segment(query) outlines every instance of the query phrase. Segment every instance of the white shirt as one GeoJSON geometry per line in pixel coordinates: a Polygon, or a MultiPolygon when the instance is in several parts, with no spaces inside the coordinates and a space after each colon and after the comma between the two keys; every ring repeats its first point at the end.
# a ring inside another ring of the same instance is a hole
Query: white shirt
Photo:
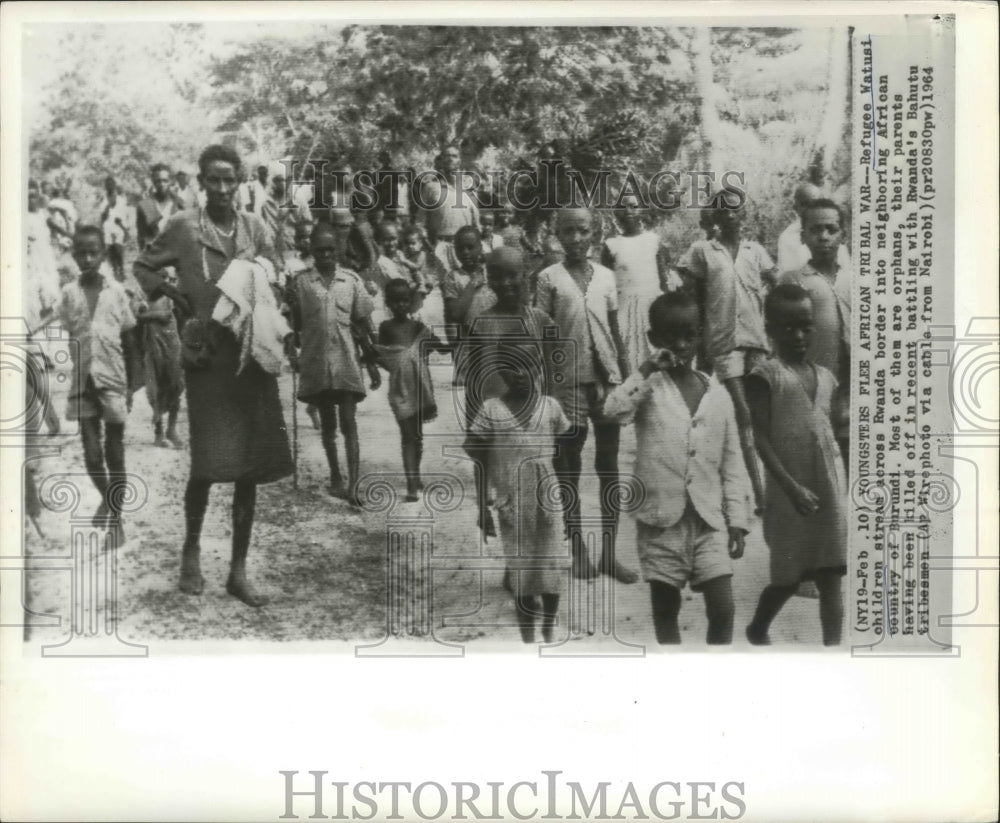
{"type": "Polygon", "coordinates": [[[646,380],[636,371],[609,394],[604,403],[604,416],[621,424],[635,423],[637,440],[635,474],[644,486],[645,499],[636,517],[651,526],[670,527],[682,518],[688,498],[708,526],[721,531],[728,526],[748,529],[749,479],[742,454],[733,405],[727,389],[717,381],[710,381],[693,417],[682,395],[670,375],[656,371],[646,380]]]}

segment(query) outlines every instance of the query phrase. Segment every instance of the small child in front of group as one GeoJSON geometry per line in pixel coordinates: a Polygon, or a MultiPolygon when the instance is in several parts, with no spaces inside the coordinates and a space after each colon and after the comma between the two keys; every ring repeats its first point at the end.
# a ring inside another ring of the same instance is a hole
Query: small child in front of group
{"type": "Polygon", "coordinates": [[[769,628],[774,618],[803,581],[814,580],[819,593],[819,613],[824,645],[840,644],[843,618],[842,579],[846,572],[846,481],[844,467],[830,419],[838,382],[829,370],[809,359],[809,348],[814,329],[814,307],[808,291],[794,283],[782,283],[771,291],[765,304],[767,331],[774,342],[775,356],[758,363],[747,378],[747,393],[760,454],[769,474],[764,521],[764,536],[770,552],[770,584],[762,592],[753,618],[746,631],[748,640],[755,645],[770,645],[769,628]]]}
{"type": "Polygon", "coordinates": [[[626,381],[612,391],[604,403],[604,415],[623,424],[636,424],[636,474],[647,494],[637,515],[637,546],[644,579],[649,583],[654,626],[658,644],[681,643],[678,619],[684,585],[703,593],[708,620],[707,643],[730,644],[733,632],[732,560],[742,557],[750,515],[747,504],[749,481],[742,457],[732,401],[725,387],[692,368],[700,333],[700,313],[695,299],[686,291],[678,290],[658,296],[648,310],[650,355],[626,381]]]}
{"type": "Polygon", "coordinates": [[[73,361],[73,378],[69,394],[68,419],[79,420],[86,470],[101,497],[101,502],[93,518],[93,526],[107,530],[115,545],[124,544],[125,536],[119,505],[120,491],[117,487],[125,481],[125,453],[124,434],[127,415],[126,336],[137,325],[128,294],[122,285],[101,273],[106,254],[103,230],[93,226],[79,226],[73,237],[72,256],[81,274],[63,287],[58,313],[60,321],[74,343],[70,349],[73,361]]]}
{"type": "MultiPolygon", "coordinates": [[[[555,330],[554,322],[542,310],[527,304],[524,254],[517,248],[502,247],[486,257],[487,282],[497,301],[471,323],[466,344],[467,377],[465,396],[465,413],[467,426],[474,420],[486,399],[503,395],[505,387],[500,375],[490,368],[492,353],[498,339],[511,338],[550,350],[546,362],[565,362],[565,357],[557,354],[558,342],[546,341],[547,332],[555,330]]],[[[480,518],[487,538],[496,532],[486,503],[489,498],[477,472],[475,476],[480,518]]],[[[544,374],[541,386],[543,393],[555,395],[554,388],[560,385],[553,374],[544,374]]],[[[467,449],[474,462],[478,456],[473,447],[467,449]]]]}
{"type": "Polygon", "coordinates": [[[385,304],[391,316],[379,325],[377,347],[380,365],[389,372],[388,401],[400,430],[404,471],[406,478],[408,502],[416,502],[423,487],[420,474],[423,438],[423,425],[436,417],[437,409],[427,358],[431,351],[448,351],[448,346],[440,341],[425,324],[411,316],[413,290],[409,281],[398,277],[385,285],[385,304]]]}
{"type": "MultiPolygon", "coordinates": [[[[551,457],[557,439],[571,428],[559,402],[543,393],[543,366],[535,345],[498,340],[488,356],[492,361],[491,367],[505,384],[501,396],[488,398],[476,414],[468,430],[465,447],[471,456],[484,461],[488,486],[496,490],[495,502],[507,566],[504,585],[514,594],[521,637],[524,643],[534,644],[539,616],[543,642],[553,642],[560,597],[568,578],[562,503],[553,504],[545,491],[556,477],[551,457]]],[[[481,515],[480,528],[486,531],[488,521],[481,515]]]]}

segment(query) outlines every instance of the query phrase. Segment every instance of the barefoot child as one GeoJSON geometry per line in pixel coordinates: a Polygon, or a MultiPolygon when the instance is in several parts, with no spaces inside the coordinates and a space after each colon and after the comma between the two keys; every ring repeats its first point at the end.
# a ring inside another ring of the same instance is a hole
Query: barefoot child
{"type": "Polygon", "coordinates": [[[402,444],[402,459],[407,481],[407,502],[415,502],[422,487],[420,476],[423,424],[435,418],[437,411],[431,379],[426,359],[431,350],[445,351],[448,347],[437,339],[423,323],[410,317],[413,291],[406,280],[397,278],[389,281],[385,288],[385,304],[392,317],[381,323],[378,332],[378,349],[381,364],[389,373],[388,401],[399,426],[402,444]]]}
{"type": "MultiPolygon", "coordinates": [[[[473,421],[466,440],[467,452],[485,458],[487,478],[496,491],[496,505],[505,555],[508,561],[506,578],[514,595],[522,640],[526,643],[535,643],[536,616],[541,616],[542,637],[545,643],[552,642],[561,589],[566,585],[566,571],[559,568],[559,558],[565,555],[563,513],[548,502],[547,487],[555,479],[551,456],[556,438],[571,428],[558,402],[541,392],[542,367],[536,352],[524,344],[501,342],[493,351],[492,358],[505,386],[502,396],[487,399],[473,421]]],[[[480,523],[486,523],[485,514],[480,514],[480,523]]]]}
{"type": "Polygon", "coordinates": [[[92,523],[99,528],[114,528],[117,546],[125,540],[119,512],[115,510],[114,483],[122,480],[125,472],[124,432],[127,414],[126,405],[127,387],[123,336],[137,326],[128,295],[120,284],[101,275],[101,265],[105,258],[104,236],[100,228],[81,225],[74,234],[72,255],[80,271],[78,279],[63,286],[58,318],[72,339],[73,377],[69,395],[68,418],[79,420],[86,470],[102,498],[92,523]],[[102,452],[102,422],[104,427],[102,452]]]}
{"type": "MultiPolygon", "coordinates": [[[[330,471],[330,494],[357,504],[356,488],[359,477],[360,448],[356,423],[356,404],[365,397],[364,378],[353,326],[368,330],[373,305],[360,276],[338,264],[340,253],[335,229],[326,223],[318,223],[312,231],[311,245],[314,267],[297,276],[289,297],[293,328],[299,336],[301,351],[297,358],[290,356],[302,375],[297,398],[317,407],[321,424],[321,436],[330,471]],[[348,479],[345,487],[337,456],[336,437],[338,418],[345,445],[348,479]]],[[[378,387],[378,372],[372,378],[372,390],[378,387]]]]}
{"type": "Polygon", "coordinates": [[[693,243],[678,264],[678,269],[693,281],[700,300],[705,330],[705,352],[717,377],[729,391],[733,401],[745,462],[751,478],[757,509],[762,508],[764,498],[763,481],[756,461],[751,420],[745,393],[745,376],[767,355],[769,348],[763,317],[764,282],[773,273],[774,265],[766,251],[756,242],[742,238],[743,203],[736,203],[736,195],[723,191],[713,198],[708,216],[715,228],[715,237],[693,243]]]}
{"type": "Polygon", "coordinates": [[[808,360],[808,352],[814,325],[813,305],[807,291],[795,284],[780,284],[769,294],[766,304],[767,330],[774,343],[777,356],[758,364],[747,380],[747,391],[761,457],[769,472],[763,532],[771,554],[771,583],[762,593],[746,635],[752,644],[769,645],[769,625],[802,580],[814,580],[819,591],[820,618],[824,645],[840,643],[843,614],[841,579],[846,572],[846,483],[840,454],[831,425],[831,407],[837,384],[829,370],[808,360]]]}
{"type": "Polygon", "coordinates": [[[687,292],[677,291],[659,296],[649,308],[650,358],[605,400],[604,414],[623,423],[635,421],[637,444],[636,474],[646,490],[646,499],[637,516],[637,543],[644,577],[649,583],[656,637],[659,644],[680,644],[678,619],[684,585],[704,594],[708,623],[708,644],[731,643],[734,612],[731,584],[732,560],[742,557],[749,514],[746,503],[749,480],[743,463],[732,403],[727,390],[690,366],[698,346],[700,323],[698,304],[687,292]]]}
{"type": "MultiPolygon", "coordinates": [[[[546,329],[555,329],[554,321],[538,308],[526,305],[525,263],[523,254],[517,249],[502,247],[489,255],[486,260],[487,282],[492,293],[496,295],[496,302],[472,322],[467,342],[467,381],[465,399],[466,426],[470,426],[486,399],[501,396],[507,388],[499,374],[490,368],[490,357],[499,338],[512,338],[549,349],[553,348],[552,343],[543,343],[546,329]]],[[[494,526],[485,506],[487,498],[476,473],[477,498],[481,500],[480,509],[486,516],[484,531],[488,537],[495,535],[494,526]]],[[[544,394],[555,394],[550,390],[552,374],[543,377],[542,390],[544,394]]],[[[470,451],[474,461],[477,455],[470,451]]]]}
{"type": "MultiPolygon", "coordinates": [[[[161,295],[138,310],[137,319],[142,330],[141,336],[144,365],[146,395],[153,412],[154,445],[163,448],[184,448],[176,429],[181,398],[183,391],[183,374],[181,364],[181,346],[173,302],[166,295],[161,295]],[[164,437],[163,420],[165,414],[167,418],[167,429],[164,437]]],[[[176,276],[171,273],[167,274],[167,282],[171,285],[176,285],[176,276]]]]}
{"type": "Polygon", "coordinates": [[[556,235],[565,255],[564,260],[542,270],[538,275],[535,302],[537,307],[554,319],[561,339],[570,341],[576,354],[559,399],[574,430],[560,440],[560,452],[556,462],[561,482],[569,488],[568,525],[573,541],[573,569],[576,576],[588,579],[596,575],[579,530],[579,484],[582,468],[581,456],[587,436],[588,420],[593,424],[595,444],[595,471],[599,479],[601,511],[603,523],[601,572],[613,576],[621,583],[633,583],[637,578],[634,572],[620,565],[615,558],[614,545],[619,513],[612,491],[618,479],[619,424],[603,417],[602,406],[609,387],[620,383],[627,368],[617,320],[618,310],[617,291],[613,272],[588,260],[593,232],[593,217],[586,209],[563,209],[556,214],[556,235]]]}

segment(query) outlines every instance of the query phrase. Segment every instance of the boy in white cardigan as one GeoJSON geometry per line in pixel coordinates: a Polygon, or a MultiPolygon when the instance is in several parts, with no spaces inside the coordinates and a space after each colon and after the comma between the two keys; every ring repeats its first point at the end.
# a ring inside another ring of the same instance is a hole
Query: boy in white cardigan
{"type": "Polygon", "coordinates": [[[742,557],[747,530],[749,481],[742,454],[732,401],[725,387],[691,368],[700,333],[698,304],[687,292],[677,291],[658,296],[649,309],[651,355],[636,372],[609,394],[604,404],[604,416],[624,424],[635,421],[637,444],[636,475],[645,488],[645,499],[637,515],[637,541],[643,576],[649,583],[657,642],[664,644],[680,643],[678,617],[684,585],[704,594],[708,623],[707,643],[728,644],[732,639],[734,608],[731,584],[732,560],[742,557]]]}

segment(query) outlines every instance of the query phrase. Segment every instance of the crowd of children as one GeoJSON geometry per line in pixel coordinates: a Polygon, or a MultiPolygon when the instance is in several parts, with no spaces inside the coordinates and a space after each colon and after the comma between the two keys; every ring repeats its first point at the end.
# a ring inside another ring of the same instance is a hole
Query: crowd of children
{"type": "MultiPolygon", "coordinates": [[[[543,641],[551,641],[567,573],[586,580],[602,573],[628,585],[639,577],[617,559],[620,427],[634,423],[637,445],[636,475],[644,492],[635,520],[642,579],[648,583],[656,638],[663,645],[681,642],[678,616],[685,585],[704,594],[709,644],[731,643],[735,617],[731,580],[755,514],[762,514],[772,577],[745,632],[751,644],[767,644],[770,623],[804,580],[816,581],[824,643],[839,643],[843,613],[841,585],[846,563],[844,456],[848,445],[850,273],[843,246],[844,212],[817,190],[796,191],[799,239],[808,252],[789,270],[779,270],[761,244],[744,237],[742,201],[720,192],[704,214],[704,235],[674,261],[636,202],[625,197],[616,213],[617,231],[602,237],[590,210],[561,208],[539,236],[527,237],[506,208],[437,212],[426,219],[388,208],[361,220],[347,206],[277,208],[286,191],[280,169],[262,167],[249,201],[278,253],[274,286],[294,332],[286,340],[286,354],[296,377],[297,395],[317,421],[329,467],[329,493],[357,506],[363,457],[355,407],[388,374],[387,398],[399,429],[407,502],[420,499],[423,427],[439,413],[427,361],[432,352],[451,354],[467,453],[475,465],[478,524],[487,537],[499,533],[509,563],[505,584],[514,597],[523,639],[534,643],[537,618],[543,641]],[[600,527],[599,555],[592,558],[582,524],[582,452],[593,427],[600,527]],[[337,429],[344,441],[346,477],[338,456],[337,429]],[[559,357],[546,357],[546,346],[559,346],[559,357]]],[[[41,218],[29,220],[29,272],[37,322],[55,313],[77,346],[70,415],[80,418],[86,468],[102,498],[94,524],[106,522],[112,504],[109,479],[125,471],[123,427],[127,416],[129,340],[141,343],[156,445],[181,445],[176,426],[183,385],[180,336],[169,288],[147,301],[129,291],[119,248],[130,234],[114,181],[109,179],[102,227],[76,226],[70,236],[78,275],[54,295],[52,264],[37,236],[47,229],[41,218]]],[[[152,169],[153,190],[140,203],[135,235],[147,247],[196,197],[171,189],[169,168],[152,169]]],[[[448,149],[441,169],[454,170],[458,154],[448,149]]],[[[31,189],[28,213],[38,213],[37,190],[31,189]]]]}

